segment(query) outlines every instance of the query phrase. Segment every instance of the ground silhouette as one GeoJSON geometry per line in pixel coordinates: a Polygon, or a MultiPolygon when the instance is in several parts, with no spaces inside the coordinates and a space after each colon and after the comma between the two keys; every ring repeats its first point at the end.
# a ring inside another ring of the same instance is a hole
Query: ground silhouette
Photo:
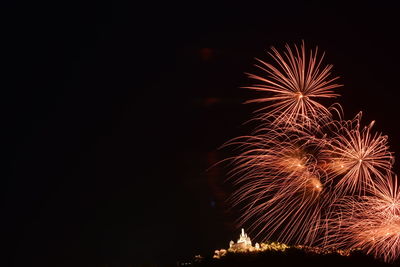
{"type": "Polygon", "coordinates": [[[302,249],[294,248],[290,248],[283,251],[266,251],[254,253],[229,253],[219,259],[215,259],[211,257],[206,257],[201,260],[193,260],[192,265],[197,266],[250,266],[248,267],[257,266],[280,266],[278,267],[287,266],[321,266],[325,267],[342,266],[350,266],[354,267],[359,266],[367,267],[372,266],[397,266],[400,262],[388,263],[375,259],[371,256],[366,255],[360,251],[353,251],[350,256],[343,256],[334,253],[330,254],[320,254],[308,252],[302,249]]]}

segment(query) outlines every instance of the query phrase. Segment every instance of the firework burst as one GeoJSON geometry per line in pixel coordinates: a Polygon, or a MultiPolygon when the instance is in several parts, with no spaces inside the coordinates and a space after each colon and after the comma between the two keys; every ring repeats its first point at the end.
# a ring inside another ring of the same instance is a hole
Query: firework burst
{"type": "Polygon", "coordinates": [[[336,218],[331,219],[330,233],[328,237],[326,246],[349,248],[358,248],[375,257],[380,258],[387,262],[391,262],[398,258],[400,254],[400,193],[397,181],[397,177],[393,177],[388,173],[386,182],[381,182],[376,184],[373,190],[369,190],[369,195],[358,197],[349,197],[343,198],[337,206],[339,211],[336,214],[336,218]]]}
{"type": "Polygon", "coordinates": [[[367,187],[373,187],[377,179],[381,181],[386,180],[386,174],[391,170],[394,158],[389,150],[387,141],[387,137],[379,133],[372,133],[373,121],[368,126],[361,128],[360,124],[361,116],[360,112],[353,120],[337,122],[339,124],[333,132],[334,136],[322,149],[320,157],[326,164],[328,175],[331,179],[337,178],[335,182],[336,184],[335,189],[339,195],[353,194],[359,192],[363,193],[367,187]]]}
{"type": "Polygon", "coordinates": [[[261,117],[275,116],[275,124],[281,125],[287,125],[293,123],[309,123],[314,120],[331,116],[330,110],[315,100],[323,98],[332,98],[339,95],[332,90],[342,85],[334,83],[339,77],[330,78],[332,65],[327,65],[323,67],[321,65],[324,55],[318,58],[318,47],[307,55],[303,42],[300,49],[295,45],[293,50],[289,45],[286,45],[286,51],[282,54],[272,46],[272,52],[268,53],[276,63],[276,66],[270,64],[261,60],[257,59],[259,63],[257,67],[267,74],[267,77],[251,74],[247,74],[250,78],[256,80],[258,83],[246,88],[267,93],[265,97],[259,98],[247,102],[268,102],[272,103],[268,107],[258,110],[263,112],[261,117]]]}
{"type": "Polygon", "coordinates": [[[263,240],[274,238],[281,242],[288,242],[298,244],[313,244],[317,237],[320,226],[321,219],[324,214],[320,207],[329,207],[329,201],[333,198],[329,197],[329,188],[324,187],[325,178],[319,169],[317,159],[313,156],[318,147],[319,142],[314,142],[315,138],[310,135],[299,126],[290,129],[260,131],[259,135],[239,138],[231,141],[229,145],[238,145],[244,153],[232,159],[235,166],[231,173],[238,189],[232,196],[233,206],[242,206],[243,214],[239,219],[239,225],[247,223],[250,230],[257,231],[263,240]]]}
{"type": "Polygon", "coordinates": [[[332,90],[342,85],[335,83],[337,77],[330,78],[331,65],[322,66],[323,55],[318,57],[317,49],[307,54],[303,43],[300,48],[286,46],[286,50],[283,54],[274,48],[269,54],[275,62],[276,66],[260,60],[257,67],[266,73],[267,78],[249,73],[249,77],[259,82],[248,88],[266,93],[265,97],[252,100],[247,102],[270,103],[270,105],[260,109],[255,119],[261,124],[251,135],[233,139],[228,144],[239,148],[239,155],[229,159],[234,166],[230,173],[230,178],[237,187],[230,200],[234,207],[240,207],[242,214],[238,220],[239,226],[246,224],[251,232],[265,241],[270,239],[291,244],[316,245],[339,248],[361,248],[367,253],[387,261],[394,261],[400,254],[400,196],[396,177],[392,176],[393,155],[389,150],[387,137],[372,130],[374,121],[365,127],[361,126],[361,112],[352,120],[342,120],[342,108],[338,103],[328,108],[316,101],[323,98],[331,98],[339,96],[332,90]],[[338,118],[334,119],[333,111],[337,111],[338,118]]]}

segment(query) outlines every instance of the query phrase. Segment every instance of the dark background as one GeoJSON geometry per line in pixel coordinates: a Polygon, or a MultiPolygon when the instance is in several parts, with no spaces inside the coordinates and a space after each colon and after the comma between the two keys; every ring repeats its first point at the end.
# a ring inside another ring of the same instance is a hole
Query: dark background
{"type": "Polygon", "coordinates": [[[265,52],[271,45],[282,49],[285,43],[299,43],[304,39],[307,47],[318,46],[327,53],[325,62],[334,64],[334,75],[341,75],[340,101],[348,119],[363,109],[365,121],[377,120],[375,128],[388,135],[392,151],[400,151],[396,136],[400,134],[399,120],[399,51],[398,8],[383,1],[364,1],[354,4],[313,1],[264,1],[260,4],[243,1],[236,4],[229,1],[216,3],[202,1],[178,3],[79,3],[2,3],[2,42],[1,133],[2,173],[1,236],[8,249],[3,261],[11,262],[11,266],[135,266],[141,264],[165,264],[187,259],[197,254],[212,254],[214,249],[225,247],[240,234],[233,224],[236,211],[229,211],[224,201],[229,195],[229,186],[224,183],[226,169],[219,167],[206,169],[229,155],[230,151],[218,151],[218,147],[231,138],[250,131],[242,123],[249,119],[255,106],[241,104],[256,94],[240,88],[250,83],[243,73],[254,71],[254,57],[269,60],[265,52]]]}

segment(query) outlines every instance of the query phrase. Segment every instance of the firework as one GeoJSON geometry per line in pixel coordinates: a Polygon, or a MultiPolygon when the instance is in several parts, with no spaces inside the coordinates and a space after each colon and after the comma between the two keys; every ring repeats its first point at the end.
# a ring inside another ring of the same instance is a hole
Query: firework
{"type": "Polygon", "coordinates": [[[389,150],[387,142],[387,137],[379,133],[373,133],[372,128],[374,121],[365,127],[361,128],[360,123],[362,117],[360,112],[352,121],[342,121],[335,123],[340,125],[333,131],[333,136],[329,142],[322,148],[320,159],[325,163],[330,179],[335,179],[335,189],[339,195],[362,193],[369,187],[373,187],[377,180],[382,181],[386,179],[385,175],[391,170],[394,158],[389,150]]]}
{"type": "Polygon", "coordinates": [[[244,152],[233,159],[236,166],[231,172],[238,188],[231,198],[234,206],[242,206],[243,214],[239,219],[239,224],[248,223],[250,231],[256,232],[265,241],[273,237],[280,242],[287,242],[297,244],[313,244],[317,236],[323,214],[322,207],[329,207],[329,201],[333,198],[327,197],[329,190],[324,188],[324,178],[318,167],[317,159],[313,155],[318,147],[311,136],[299,126],[280,131],[276,130],[259,131],[263,134],[235,139],[230,144],[238,145],[244,152]]]}
{"type": "Polygon", "coordinates": [[[318,47],[307,55],[303,42],[300,49],[295,45],[293,51],[290,46],[286,45],[286,51],[282,54],[272,46],[272,52],[268,53],[276,63],[276,67],[270,64],[261,60],[257,59],[260,64],[255,66],[267,74],[267,77],[251,74],[247,74],[250,78],[256,80],[258,83],[246,88],[267,93],[265,97],[259,98],[247,102],[270,102],[271,104],[265,108],[258,110],[263,112],[261,117],[275,116],[275,123],[281,126],[299,122],[303,124],[307,124],[316,119],[327,118],[331,117],[330,110],[315,100],[323,98],[332,98],[339,95],[332,90],[342,85],[334,83],[339,77],[330,78],[332,65],[327,65],[323,67],[321,65],[324,55],[318,57],[318,47]]]}
{"type": "Polygon", "coordinates": [[[264,241],[272,239],[289,244],[320,245],[330,248],[361,248],[367,253],[388,261],[394,261],[400,254],[400,196],[396,177],[392,176],[393,155],[389,150],[387,137],[372,129],[374,121],[365,127],[361,126],[361,112],[352,120],[342,120],[342,110],[340,104],[334,104],[328,108],[316,101],[323,98],[332,98],[338,96],[332,90],[342,85],[335,83],[337,77],[329,78],[332,65],[322,66],[323,56],[317,57],[317,49],[307,54],[303,43],[299,49],[296,45],[293,50],[286,44],[286,51],[282,54],[274,48],[269,54],[275,62],[276,66],[260,60],[257,67],[266,73],[267,78],[249,73],[249,77],[260,82],[248,88],[266,93],[264,98],[255,99],[247,102],[271,103],[260,110],[255,119],[261,125],[250,135],[233,139],[227,144],[236,146],[240,151],[239,155],[230,159],[234,166],[230,173],[230,179],[234,181],[236,189],[231,198],[232,206],[241,208],[242,214],[237,221],[240,226],[246,224],[248,229],[264,241]]]}
{"type": "Polygon", "coordinates": [[[380,258],[387,262],[391,262],[398,258],[400,254],[400,193],[397,181],[397,177],[392,177],[391,174],[387,174],[387,178],[385,182],[377,183],[374,188],[368,195],[359,197],[347,197],[342,199],[338,205],[340,212],[338,211],[335,218],[331,218],[330,234],[327,239],[328,241],[327,246],[350,248],[358,248],[375,257],[380,258]]]}

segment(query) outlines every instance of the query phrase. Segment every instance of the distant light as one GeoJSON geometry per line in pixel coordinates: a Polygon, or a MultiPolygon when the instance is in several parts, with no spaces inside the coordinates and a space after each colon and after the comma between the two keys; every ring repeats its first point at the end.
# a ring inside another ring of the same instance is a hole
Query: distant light
{"type": "Polygon", "coordinates": [[[212,59],[214,52],[213,54],[213,49],[209,48],[201,48],[199,52],[200,54],[201,59],[204,61],[208,61],[212,59]]]}
{"type": "Polygon", "coordinates": [[[210,205],[213,209],[216,205],[216,202],[214,201],[210,201],[210,205]]]}
{"type": "Polygon", "coordinates": [[[209,97],[204,100],[204,105],[209,106],[215,104],[219,102],[219,99],[214,97],[209,97]]]}

